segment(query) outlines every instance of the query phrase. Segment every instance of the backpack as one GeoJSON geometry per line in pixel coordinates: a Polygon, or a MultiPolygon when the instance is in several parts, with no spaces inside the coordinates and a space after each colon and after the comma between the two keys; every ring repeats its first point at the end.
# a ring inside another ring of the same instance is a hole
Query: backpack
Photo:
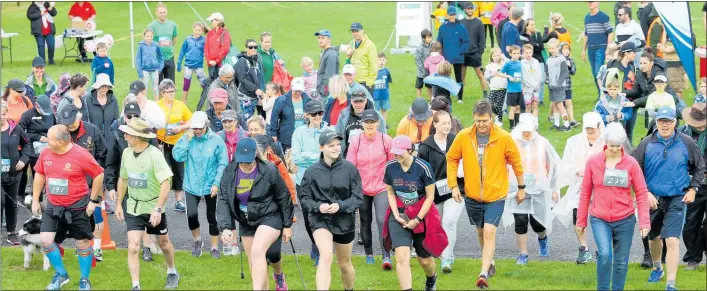
{"type": "Polygon", "coordinates": [[[569,30],[565,29],[565,33],[561,33],[556,30],[555,31],[558,37],[558,41],[561,43],[564,43],[562,42],[569,44],[571,48],[571,36],[569,30]]]}
{"type": "Polygon", "coordinates": [[[290,91],[291,87],[291,82],[293,77],[283,66],[279,61],[275,61],[273,71],[272,82],[280,85],[284,88],[284,92],[290,91]]]}

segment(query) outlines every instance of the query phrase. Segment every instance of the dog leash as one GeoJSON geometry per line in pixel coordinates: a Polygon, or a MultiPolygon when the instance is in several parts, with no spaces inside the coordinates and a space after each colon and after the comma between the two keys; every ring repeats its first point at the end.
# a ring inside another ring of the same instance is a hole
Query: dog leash
{"type": "Polygon", "coordinates": [[[31,211],[27,209],[27,206],[10,197],[7,195],[4,196],[9,199],[17,205],[19,209],[20,208],[23,209],[27,214],[31,216],[35,216],[31,211]]]}

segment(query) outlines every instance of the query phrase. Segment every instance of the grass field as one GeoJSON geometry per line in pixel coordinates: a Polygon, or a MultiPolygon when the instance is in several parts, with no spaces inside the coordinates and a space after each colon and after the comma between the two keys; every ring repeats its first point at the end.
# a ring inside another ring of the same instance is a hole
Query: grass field
{"type": "MultiPolygon", "coordinates": [[[[493,290],[596,290],[595,264],[579,265],[567,262],[534,262],[524,267],[518,267],[512,260],[498,260],[497,264],[498,270],[496,277],[489,279],[493,290]]],[[[181,277],[179,289],[186,290],[202,289],[223,290],[240,290],[252,288],[246,258],[244,257],[245,280],[240,280],[240,257],[223,257],[219,260],[214,260],[206,255],[199,258],[193,258],[189,252],[179,251],[176,256],[176,267],[181,277]]],[[[2,248],[2,269],[4,274],[1,287],[5,290],[27,290],[43,288],[51,279],[52,271],[44,272],[41,269],[42,259],[36,256],[29,271],[22,268],[22,251],[18,248],[2,248]]],[[[95,290],[120,289],[129,289],[131,282],[126,262],[127,250],[104,251],[104,262],[100,263],[90,276],[95,290]],[[121,263],[110,263],[117,260],[121,263]]],[[[356,271],[355,290],[395,290],[399,286],[394,272],[381,272],[379,265],[366,265],[363,257],[353,257],[353,264],[356,271]]],[[[480,260],[464,259],[456,259],[455,264],[455,272],[447,275],[439,274],[437,290],[459,290],[472,289],[480,266],[480,260]]],[[[145,290],[163,289],[166,275],[166,267],[162,256],[157,255],[152,263],[141,262],[141,287],[145,290]]],[[[626,290],[664,290],[664,283],[647,283],[648,271],[642,270],[638,264],[630,264],[626,285],[626,290]]],[[[677,286],[682,290],[704,290],[705,282],[705,269],[702,265],[697,272],[679,272],[677,286]]],[[[290,290],[304,290],[293,255],[283,255],[283,267],[290,290]]],[[[315,270],[308,255],[297,255],[308,290],[315,289],[315,270]]],[[[73,255],[67,255],[64,260],[72,281],[64,289],[77,289],[79,273],[77,261],[73,255]]],[[[413,289],[422,289],[425,278],[424,274],[415,261],[413,261],[413,289]]],[[[343,289],[337,267],[334,261],[331,290],[339,290],[343,289]]],[[[72,254],[74,250],[67,249],[66,254],[72,254]]],[[[271,290],[275,289],[271,279],[271,290]]]]}

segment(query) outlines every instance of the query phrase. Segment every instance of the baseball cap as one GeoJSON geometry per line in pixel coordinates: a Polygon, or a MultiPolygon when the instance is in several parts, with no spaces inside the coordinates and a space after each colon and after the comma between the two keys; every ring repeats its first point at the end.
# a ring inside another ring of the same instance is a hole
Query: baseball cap
{"type": "Polygon", "coordinates": [[[300,77],[296,77],[292,79],[291,84],[291,90],[294,91],[304,91],[305,88],[304,83],[304,79],[300,77]]]}
{"type": "Polygon", "coordinates": [[[321,103],[317,100],[309,100],[304,106],[304,112],[310,114],[321,112],[325,111],[324,110],[321,103]]]}
{"type": "Polygon", "coordinates": [[[464,5],[464,9],[476,9],[476,7],[474,3],[473,2],[469,2],[464,5]]]}
{"type": "Polygon", "coordinates": [[[38,56],[34,58],[32,62],[32,67],[46,67],[46,65],[45,60],[41,57],[38,56]]]}
{"type": "Polygon", "coordinates": [[[395,155],[401,155],[408,151],[408,150],[412,149],[412,143],[409,137],[405,135],[398,135],[400,136],[396,136],[392,141],[392,144],[391,153],[395,155]]]}
{"type": "Polygon", "coordinates": [[[521,131],[528,132],[532,132],[536,130],[537,126],[537,120],[532,114],[528,113],[522,113],[519,118],[519,122],[516,128],[521,131]]]}
{"type": "Polygon", "coordinates": [[[452,15],[456,15],[457,13],[456,8],[454,7],[448,7],[447,11],[447,15],[451,16],[452,15]]]}
{"type": "Polygon", "coordinates": [[[221,13],[217,12],[213,13],[205,20],[210,21],[215,20],[224,21],[224,17],[221,13]]]}
{"type": "Polygon", "coordinates": [[[379,117],[377,112],[373,109],[367,109],[362,112],[360,120],[364,122],[367,121],[379,121],[379,117]]]}
{"type": "Polygon", "coordinates": [[[36,97],[35,104],[40,114],[46,116],[53,115],[53,111],[51,105],[49,97],[43,94],[36,97]]]}
{"type": "Polygon", "coordinates": [[[331,38],[331,34],[329,30],[323,29],[316,32],[315,32],[314,36],[324,36],[330,38],[331,38]]]}
{"type": "Polygon", "coordinates": [[[362,30],[363,28],[363,27],[360,22],[355,22],[354,24],[353,22],[350,29],[353,31],[356,30],[354,31],[362,30]]]}
{"type": "Polygon", "coordinates": [[[235,156],[235,163],[251,163],[255,160],[257,149],[257,142],[252,138],[244,138],[239,141],[237,145],[235,156]]]}
{"type": "Polygon", "coordinates": [[[335,139],[343,140],[343,138],[338,134],[332,130],[328,129],[322,132],[319,138],[319,143],[321,147],[330,143],[335,139]]]}
{"type": "Polygon", "coordinates": [[[229,109],[222,112],[221,121],[231,120],[233,121],[237,121],[238,119],[238,114],[233,110],[229,109]]]}
{"type": "Polygon", "coordinates": [[[662,107],[658,109],[656,116],[656,120],[664,119],[675,120],[676,118],[676,111],[673,109],[669,107],[662,107]]]}
{"type": "Polygon", "coordinates": [[[367,98],[365,92],[358,90],[353,90],[355,91],[351,92],[351,99],[352,103],[354,101],[366,100],[367,98]]]}
{"type": "Polygon", "coordinates": [[[665,75],[659,74],[655,76],[654,81],[655,82],[659,82],[666,83],[667,81],[667,77],[665,75]]]}
{"type": "Polygon", "coordinates": [[[212,103],[221,102],[219,103],[224,103],[228,102],[228,94],[226,90],[222,88],[215,88],[209,92],[209,98],[212,103]]]}
{"type": "Polygon", "coordinates": [[[621,46],[620,51],[621,52],[625,53],[626,52],[634,52],[638,51],[638,49],[635,43],[631,42],[626,42],[621,46]]]}
{"type": "Polygon", "coordinates": [[[412,106],[413,117],[417,120],[419,121],[423,121],[429,119],[432,115],[432,113],[425,99],[421,98],[416,98],[413,103],[412,106]]]}
{"type": "Polygon", "coordinates": [[[25,92],[26,89],[25,88],[24,82],[19,79],[15,78],[14,78],[10,80],[9,81],[7,87],[8,87],[13,90],[18,92],[21,93],[25,92]]]}
{"type": "Polygon", "coordinates": [[[259,146],[261,150],[266,151],[268,147],[270,147],[272,140],[271,138],[265,135],[257,135],[253,137],[253,138],[256,142],[258,146],[259,146]]]}
{"type": "Polygon", "coordinates": [[[130,102],[125,105],[124,112],[125,115],[131,114],[135,115],[139,115],[141,114],[141,110],[138,103],[136,102],[130,102]]]}
{"type": "Polygon", "coordinates": [[[347,64],[343,67],[342,72],[342,74],[350,74],[355,75],[356,73],[356,69],[354,65],[352,64],[347,64]]]}
{"type": "Polygon", "coordinates": [[[65,106],[64,106],[57,116],[57,123],[59,124],[66,125],[70,125],[74,123],[76,121],[79,111],[74,105],[70,104],[65,106]]]}
{"type": "Polygon", "coordinates": [[[190,128],[196,128],[201,129],[205,127],[208,123],[208,118],[205,112],[201,111],[196,111],[192,116],[190,122],[190,128]]]}
{"type": "Polygon", "coordinates": [[[132,93],[137,96],[139,93],[147,89],[144,83],[140,80],[136,80],[131,83],[129,89],[129,93],[132,93]]]}
{"type": "Polygon", "coordinates": [[[582,119],[583,127],[584,128],[600,128],[600,127],[603,123],[602,117],[599,113],[595,112],[591,111],[593,112],[588,112],[583,115],[583,121],[582,119]]]}

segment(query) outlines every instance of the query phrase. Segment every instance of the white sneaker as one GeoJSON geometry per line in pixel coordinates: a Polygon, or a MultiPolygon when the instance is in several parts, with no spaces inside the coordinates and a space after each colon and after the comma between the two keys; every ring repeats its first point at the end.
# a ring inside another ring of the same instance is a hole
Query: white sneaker
{"type": "Polygon", "coordinates": [[[32,197],[31,195],[27,195],[26,197],[25,195],[24,202],[25,206],[31,206],[32,201],[32,197]]]}
{"type": "Polygon", "coordinates": [[[232,256],[236,256],[240,254],[241,251],[238,245],[234,245],[231,249],[231,254],[232,256]]]}
{"type": "Polygon", "coordinates": [[[458,100],[457,103],[459,104],[463,104],[464,103],[463,100],[458,100]]]}

